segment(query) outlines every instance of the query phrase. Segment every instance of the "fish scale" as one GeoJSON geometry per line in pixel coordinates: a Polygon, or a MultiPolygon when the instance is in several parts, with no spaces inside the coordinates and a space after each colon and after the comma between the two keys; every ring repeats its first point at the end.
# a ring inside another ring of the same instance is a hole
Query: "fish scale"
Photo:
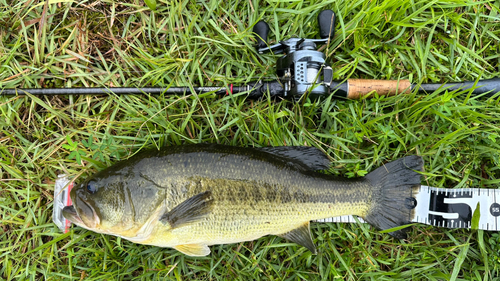
{"type": "MultiPolygon", "coordinates": [[[[208,245],[224,243],[229,243],[237,239],[245,241],[252,240],[260,234],[280,234],[295,228],[298,224],[308,221],[315,217],[329,217],[332,213],[339,214],[346,214],[356,208],[352,202],[355,197],[353,185],[357,185],[362,188],[362,184],[355,181],[337,186],[332,190],[329,180],[318,183],[318,179],[309,177],[303,178],[298,175],[283,176],[288,179],[289,184],[273,185],[250,181],[242,181],[223,179],[208,179],[192,178],[191,181],[199,184],[189,186],[193,189],[174,201],[176,205],[190,197],[204,191],[211,190],[215,199],[213,215],[205,219],[215,224],[202,223],[180,229],[174,232],[178,237],[169,239],[178,241],[182,240],[187,244],[204,242],[208,245]],[[205,240],[205,236],[212,237],[221,233],[226,237],[227,241],[218,240],[210,241],[205,240]],[[264,200],[254,200],[254,193],[265,194],[264,200]],[[231,221],[225,218],[230,218],[240,226],[236,228],[229,225],[231,221]],[[334,201],[340,202],[345,201],[349,202],[346,206],[334,201]],[[333,192],[337,195],[336,200],[330,197],[333,192]],[[329,204],[317,204],[322,201],[333,202],[329,204]],[[288,197],[292,200],[283,200],[283,197],[288,197]],[[239,190],[245,190],[244,194],[240,194],[239,190]],[[314,200],[305,200],[308,198],[314,198],[314,200]],[[290,201],[284,205],[283,201],[290,201]],[[312,188],[315,184],[318,187],[312,188]]],[[[159,224],[157,233],[161,233],[163,228],[165,234],[156,235],[160,237],[167,236],[170,230],[159,224]]],[[[152,244],[160,245],[165,241],[162,237],[160,241],[150,240],[152,244]]],[[[363,214],[362,210],[366,210],[366,203],[360,207],[359,215],[363,214]]],[[[215,172],[216,176],[224,173],[215,172]]]]}
{"type": "MultiPolygon", "coordinates": [[[[354,209],[358,209],[358,214],[362,215],[367,204],[356,206],[352,203],[343,204],[339,203],[327,203],[319,204],[317,200],[305,200],[309,198],[317,199],[328,194],[327,190],[332,188],[327,186],[321,186],[317,188],[302,188],[298,186],[312,186],[305,183],[296,182],[293,186],[273,185],[265,185],[250,181],[239,182],[234,180],[214,179],[193,179],[193,181],[199,181],[204,188],[193,191],[189,191],[186,198],[210,189],[215,200],[212,214],[201,222],[184,227],[174,231],[175,237],[163,238],[171,235],[171,230],[159,224],[156,231],[158,239],[149,240],[151,244],[160,245],[166,241],[182,241],[187,244],[202,243],[209,245],[252,240],[265,234],[279,234],[287,232],[295,228],[299,225],[314,218],[331,216],[331,214],[344,214],[350,212],[354,209]],[[282,203],[282,195],[286,194],[293,199],[286,204],[282,203]],[[255,200],[254,193],[265,195],[262,200],[255,200]],[[223,236],[224,240],[215,239],[211,240],[205,237],[219,237],[223,236]],[[242,197],[241,190],[245,190],[246,198],[242,197]]],[[[362,187],[360,183],[354,181],[350,184],[344,186],[345,191],[340,187],[336,187],[336,193],[351,193],[356,185],[362,187]]],[[[345,200],[350,196],[344,196],[345,200]]]]}

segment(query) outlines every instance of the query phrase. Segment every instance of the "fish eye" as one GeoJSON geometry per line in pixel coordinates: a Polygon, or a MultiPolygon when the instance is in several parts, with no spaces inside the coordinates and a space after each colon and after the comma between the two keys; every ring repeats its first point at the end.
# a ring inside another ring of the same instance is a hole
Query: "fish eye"
{"type": "Polygon", "coordinates": [[[89,181],[87,184],[86,188],[89,193],[94,194],[97,190],[97,189],[96,185],[94,181],[89,181]]]}

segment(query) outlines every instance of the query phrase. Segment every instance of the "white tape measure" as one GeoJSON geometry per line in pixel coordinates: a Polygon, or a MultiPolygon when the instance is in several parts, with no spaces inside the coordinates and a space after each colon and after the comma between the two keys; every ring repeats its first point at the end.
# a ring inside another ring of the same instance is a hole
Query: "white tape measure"
{"type": "Polygon", "coordinates": [[[70,225],[71,227],[71,222],[64,217],[62,213],[63,208],[72,204],[70,196],[70,192],[73,186],[73,182],[68,179],[66,175],[62,174],[63,175],[59,175],[55,182],[54,189],[53,215],[53,221],[59,228],[62,232],[67,233],[69,230],[70,225]]]}
{"type": "MultiPolygon", "coordinates": [[[[498,231],[500,228],[500,203],[496,200],[500,200],[500,189],[476,189],[472,188],[458,189],[450,189],[421,186],[418,193],[415,198],[416,199],[415,216],[411,221],[414,222],[441,227],[454,228],[471,228],[472,217],[479,203],[479,209],[480,213],[479,220],[478,229],[493,231],[498,231]]],[[[318,220],[318,222],[331,222],[354,223],[355,219],[351,216],[342,216],[318,220]]],[[[357,218],[360,222],[364,222],[361,218],[357,218]]]]}

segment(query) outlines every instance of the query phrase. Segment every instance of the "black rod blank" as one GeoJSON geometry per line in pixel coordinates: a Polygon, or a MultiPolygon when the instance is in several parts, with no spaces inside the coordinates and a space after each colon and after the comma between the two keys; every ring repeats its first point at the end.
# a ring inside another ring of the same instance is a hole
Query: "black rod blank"
{"type": "Polygon", "coordinates": [[[421,93],[431,93],[436,91],[441,88],[448,91],[461,90],[466,90],[474,88],[472,92],[473,95],[477,95],[486,94],[487,96],[491,96],[499,92],[500,92],[500,78],[494,78],[492,79],[480,80],[476,82],[474,81],[440,84],[441,83],[421,84],[417,89],[417,84],[412,87],[415,88],[421,93]]]}
{"type": "Polygon", "coordinates": [[[281,83],[274,81],[265,81],[251,82],[243,86],[234,86],[230,84],[226,87],[169,87],[171,88],[159,87],[131,88],[130,87],[88,88],[83,87],[79,88],[36,88],[0,89],[0,96],[5,95],[26,95],[26,93],[33,95],[108,95],[112,94],[119,95],[133,95],[148,94],[157,95],[161,94],[168,95],[185,95],[193,92],[198,94],[207,93],[214,93],[218,95],[226,95],[247,92],[249,98],[260,98],[264,95],[269,94],[274,97],[283,96],[284,92],[281,83]]]}
{"type": "MultiPolygon", "coordinates": [[[[184,94],[190,92],[190,87],[172,87],[168,88],[160,87],[132,88],[120,87],[115,88],[53,88],[13,89],[6,89],[0,90],[0,95],[24,95],[28,93],[32,95],[105,95],[114,94],[118,95],[129,94],[173,94],[171,95],[180,94],[184,94]]],[[[227,91],[225,87],[194,87],[193,90],[197,93],[203,93],[214,92],[218,94],[225,94],[227,91]]]]}

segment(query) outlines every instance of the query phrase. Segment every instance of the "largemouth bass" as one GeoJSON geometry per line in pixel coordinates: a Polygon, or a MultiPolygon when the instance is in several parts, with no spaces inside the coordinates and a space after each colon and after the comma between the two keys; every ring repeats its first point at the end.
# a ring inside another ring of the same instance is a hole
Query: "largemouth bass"
{"type": "MultiPolygon", "coordinates": [[[[306,247],[316,254],[316,249],[310,233],[309,224],[312,220],[344,215],[357,215],[379,229],[388,229],[409,223],[413,215],[413,207],[408,204],[420,185],[420,175],[417,171],[422,170],[423,160],[417,156],[408,156],[382,166],[362,178],[346,179],[317,172],[330,168],[330,161],[320,150],[310,147],[286,147],[246,148],[209,144],[175,146],[160,150],[147,150],[97,173],[72,189],[70,196],[74,205],[63,208],[63,215],[78,226],[100,233],[115,235],[136,243],[172,248],[191,256],[204,256],[210,253],[209,245],[234,243],[253,240],[266,235],[277,235],[306,247]]],[[[395,237],[405,238],[404,229],[390,233],[395,237]]]]}

